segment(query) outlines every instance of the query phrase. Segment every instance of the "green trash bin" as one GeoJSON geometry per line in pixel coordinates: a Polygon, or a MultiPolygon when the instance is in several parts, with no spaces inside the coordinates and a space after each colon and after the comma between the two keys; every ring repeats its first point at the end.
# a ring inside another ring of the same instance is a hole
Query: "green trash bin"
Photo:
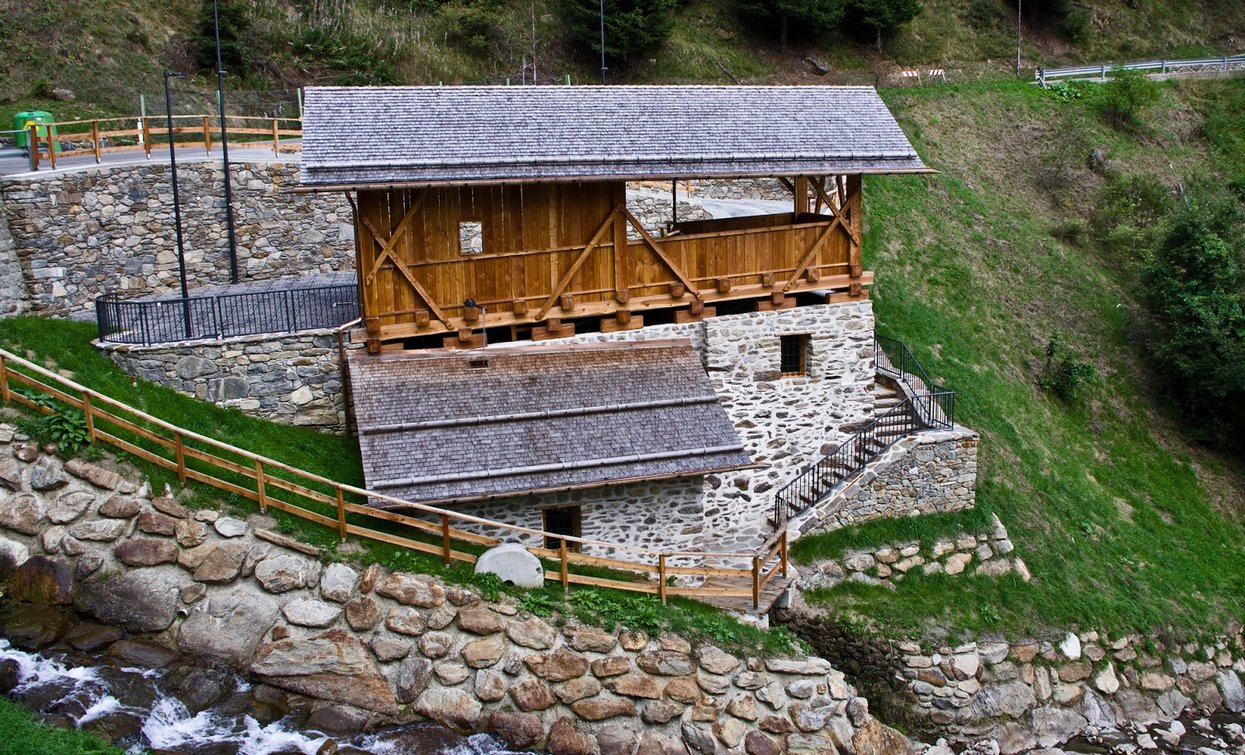
{"type": "MultiPolygon", "coordinates": [[[[51,112],[34,110],[18,112],[13,116],[13,129],[21,132],[15,135],[15,147],[29,148],[29,131],[32,124],[37,126],[36,134],[41,139],[47,138],[49,126],[40,124],[54,124],[56,120],[51,112]]],[[[55,151],[60,152],[59,142],[54,141],[55,151]]],[[[51,130],[53,136],[57,135],[56,127],[52,125],[51,130]]]]}

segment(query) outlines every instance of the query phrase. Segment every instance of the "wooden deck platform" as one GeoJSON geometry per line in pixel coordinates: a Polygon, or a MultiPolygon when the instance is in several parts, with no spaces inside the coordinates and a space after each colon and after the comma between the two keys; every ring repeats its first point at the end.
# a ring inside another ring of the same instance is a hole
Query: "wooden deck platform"
{"type": "MultiPolygon", "coordinates": [[[[722,609],[734,612],[761,616],[769,612],[785,590],[792,584],[793,579],[777,576],[761,589],[759,608],[754,606],[751,597],[732,597],[712,596],[698,597],[694,595],[689,597],[722,609]]],[[[741,580],[724,577],[711,577],[701,587],[708,588],[739,588],[745,583],[741,580]]]]}

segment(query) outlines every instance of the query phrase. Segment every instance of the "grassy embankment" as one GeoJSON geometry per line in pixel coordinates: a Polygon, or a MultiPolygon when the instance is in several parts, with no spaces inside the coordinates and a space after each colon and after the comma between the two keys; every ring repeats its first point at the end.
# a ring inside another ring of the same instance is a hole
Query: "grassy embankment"
{"type": "Polygon", "coordinates": [[[86,732],[64,729],[41,722],[36,715],[17,702],[0,695],[0,755],[121,755],[125,750],[109,746],[96,736],[86,732]]]}
{"type": "Polygon", "coordinates": [[[829,611],[859,617],[896,636],[997,629],[1013,635],[1074,626],[1115,630],[1171,628],[1180,634],[1212,632],[1229,618],[1245,619],[1245,507],[1240,463],[1184,441],[1174,412],[1157,402],[1135,326],[1141,249],[1109,253],[1095,239],[1095,229],[1120,219],[1095,217],[1107,179],[1085,167],[1092,148],[1104,149],[1112,163],[1108,175],[1145,175],[1170,187],[1199,175],[1220,180],[1243,176],[1245,126],[1228,114],[1245,104],[1245,81],[1169,84],[1137,132],[1105,126],[1094,85],[1062,97],[1025,85],[969,85],[886,92],[885,97],[937,176],[874,179],[867,182],[867,254],[879,277],[874,293],[879,330],[905,340],[932,373],[958,390],[957,419],[981,432],[978,511],[869,525],[799,542],[797,559],[836,553],[849,546],[916,538],[928,542],[962,529],[981,533],[992,511],[1004,522],[1035,579],[909,575],[894,591],[851,583],[815,596],[829,611]],[[1037,387],[1047,344],[1055,335],[1096,366],[1101,378],[1073,402],[1060,401],[1037,387]]]}
{"type": "MultiPolygon", "coordinates": [[[[0,320],[0,345],[101,393],[187,429],[337,481],[360,486],[363,478],[357,442],[350,438],[269,422],[188,397],[164,387],[131,379],[89,343],[95,335],[95,324],[24,317],[0,320]]],[[[655,596],[593,588],[573,588],[568,594],[551,581],[543,589],[529,592],[504,587],[495,577],[475,575],[470,566],[457,562],[447,569],[438,557],[379,542],[360,541],[340,552],[337,531],[272,509],[282,531],[320,548],[325,559],[350,561],[359,564],[379,563],[392,569],[435,574],[452,583],[475,585],[491,600],[505,590],[520,598],[524,607],[541,615],[575,616],[597,625],[612,626],[616,623],[654,633],[664,629],[745,652],[788,653],[795,647],[786,632],[764,633],[700,602],[675,597],[664,607],[655,596]]],[[[195,507],[227,507],[242,515],[255,512],[254,502],[193,483],[180,492],[179,499],[195,507]]],[[[127,458],[150,480],[153,490],[179,486],[174,472],[133,458],[127,458]]],[[[351,515],[352,522],[436,543],[401,527],[351,515]]],[[[585,574],[627,579],[632,575],[583,568],[585,574]]],[[[86,456],[102,454],[105,449],[87,447],[86,456]]],[[[458,549],[479,552],[483,549],[455,544],[458,549]]]]}

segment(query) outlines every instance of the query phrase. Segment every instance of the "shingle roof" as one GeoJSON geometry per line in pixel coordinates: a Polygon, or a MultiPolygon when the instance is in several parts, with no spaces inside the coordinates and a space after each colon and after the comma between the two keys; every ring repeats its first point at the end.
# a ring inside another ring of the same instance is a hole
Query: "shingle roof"
{"type": "Polygon", "coordinates": [[[426,352],[371,356],[358,352],[350,358],[351,389],[368,489],[411,501],[465,500],[578,487],[591,487],[633,480],[691,476],[740,468],[751,463],[693,348],[685,341],[491,349],[481,352],[426,352]]]}
{"type": "Polygon", "coordinates": [[[882,100],[872,87],[652,86],[499,86],[491,87],[314,87],[306,89],[301,182],[309,187],[326,186],[552,179],[635,179],[910,172],[927,170],[882,100]]]}

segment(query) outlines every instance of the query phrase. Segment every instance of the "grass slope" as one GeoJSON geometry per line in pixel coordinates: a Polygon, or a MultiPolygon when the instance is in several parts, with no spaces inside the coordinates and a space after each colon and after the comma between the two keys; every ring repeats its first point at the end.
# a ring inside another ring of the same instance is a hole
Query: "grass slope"
{"type": "Polygon", "coordinates": [[[885,97],[938,176],[877,178],[866,185],[867,253],[878,276],[874,302],[880,330],[905,340],[934,376],[959,390],[957,419],[981,432],[978,512],[904,523],[883,523],[798,544],[801,558],[894,536],[934,538],[961,526],[980,533],[986,511],[999,514],[1035,577],[1031,583],[973,577],[909,576],[896,591],[851,585],[818,596],[831,610],[858,612],[893,634],[992,629],[1024,634],[1065,626],[1134,629],[1168,626],[1187,633],[1213,629],[1229,617],[1245,617],[1245,553],[1239,464],[1188,445],[1152,402],[1147,373],[1130,330],[1138,259],[1111,257],[1088,242],[1078,247],[1057,241],[1051,232],[1090,215],[1102,179],[1083,168],[1092,147],[1105,148],[1121,172],[1146,172],[1172,183],[1194,173],[1215,175],[1216,153],[1240,131],[1206,142],[1201,118],[1208,105],[1245,97],[1245,82],[1169,85],[1141,135],[1112,131],[1099,119],[1093,88],[1071,102],[1026,85],[969,85],[886,92],[885,97]],[[1046,342],[1055,334],[1097,365],[1102,380],[1070,405],[1050,397],[1036,386],[1046,342]]]}
{"type": "Polygon", "coordinates": [[[97,736],[82,731],[62,729],[42,722],[30,711],[17,702],[0,695],[0,755],[121,755],[125,750],[108,746],[97,736]]]}

